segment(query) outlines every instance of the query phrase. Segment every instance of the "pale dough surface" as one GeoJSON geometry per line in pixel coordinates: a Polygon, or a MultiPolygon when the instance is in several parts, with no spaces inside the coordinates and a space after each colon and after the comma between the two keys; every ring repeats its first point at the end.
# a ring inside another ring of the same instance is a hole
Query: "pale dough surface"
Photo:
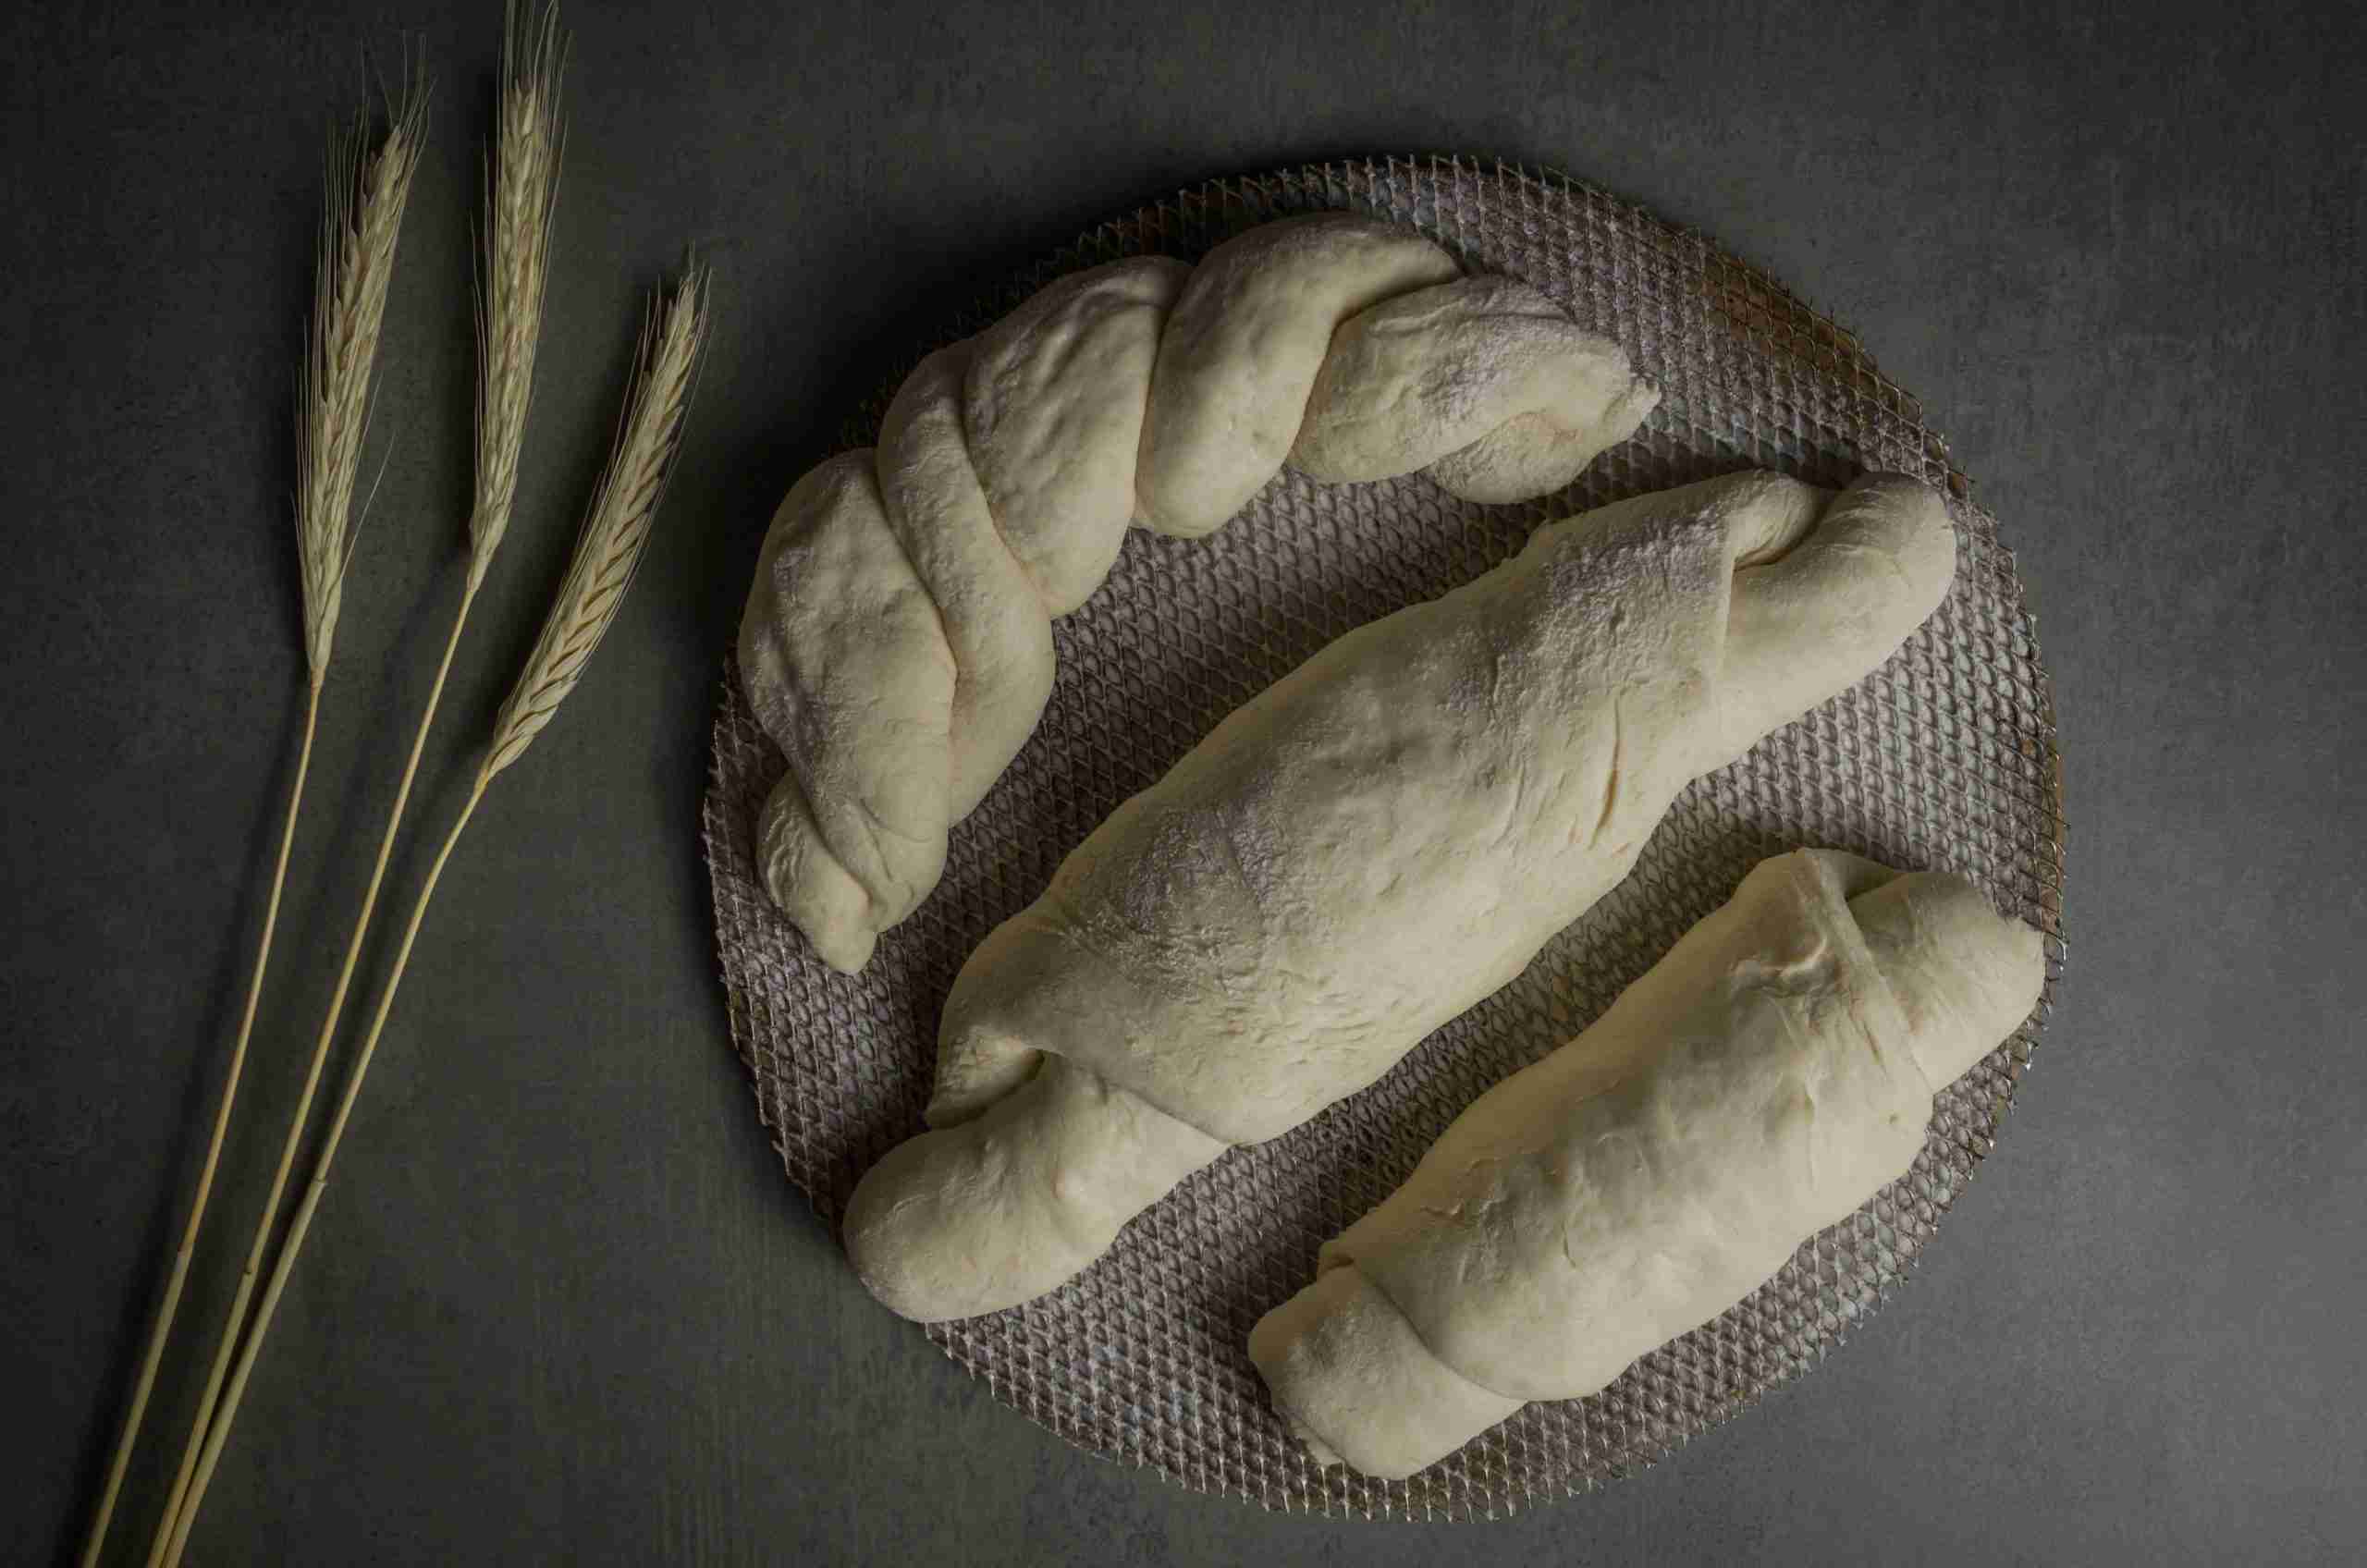
{"type": "Polygon", "coordinates": [[[1769,860],[1576,1040],[1487,1092],[1457,1119],[1395,1194],[1324,1248],[1318,1281],[1259,1322],[1249,1350],[1285,1415],[1319,1451],[1376,1476],[1401,1477],[1438,1460],[1530,1400],[1578,1398],[1604,1387],[1637,1357],[1722,1313],[1772,1276],[1801,1243],[1906,1172],[1922,1145],[1934,1092],[1968,1070],[2030,1015],[2044,970],[2038,933],[1993,913],[1970,882],[1936,873],[1903,875],[1838,851],[1804,851],[1769,860]]]}
{"type": "Polygon", "coordinates": [[[876,448],[840,455],[800,481],[775,516],[741,625],[741,673],[752,707],[790,764],[758,826],[766,887],[832,967],[852,972],[938,881],[950,827],[971,811],[1036,726],[1054,678],[1049,620],[1078,606],[1106,577],[1131,524],[1189,537],[1218,529],[1280,471],[1307,430],[1301,465],[1317,477],[1385,477],[1427,467],[1456,493],[1496,501],[1549,494],[1638,426],[1658,399],[1615,344],[1578,329],[1533,289],[1503,278],[1466,277],[1447,251],[1408,228],[1331,212],[1265,224],[1216,247],[1196,267],[1159,256],[1122,261],[1059,279],[981,335],[930,356],[896,394],[876,448]]]}
{"type": "Polygon", "coordinates": [[[1900,477],[1871,477],[1837,495],[1771,473],[1746,472],[1629,500],[1542,529],[1520,555],[1455,592],[1351,631],[1225,720],[1159,783],[1123,804],[1067,858],[1041,899],[989,934],[958,976],[944,1012],[932,1132],[904,1146],[865,1179],[847,1215],[848,1249],[874,1292],[909,1317],[951,1317],[1012,1305],[1068,1279],[1146,1204],[1233,1144],[1269,1139],[1380,1076],[1427,1034],[1517,974],[1544,943],[1622,878],[1677,790],[1878,665],[1939,603],[1953,572],[1954,535],[1937,495],[1900,477]],[[1063,1152],[1049,1173],[1007,1148],[1032,1138],[1063,1152]],[[1101,1100],[1059,1091],[1079,1071],[1124,1096],[1101,1100]],[[1144,1139],[1149,1117],[1176,1124],[1174,1137],[1144,1139]]]}
{"type": "Polygon", "coordinates": [[[1599,448],[1589,426],[1604,409],[1614,424],[1640,421],[1658,395],[1633,376],[1624,352],[1570,323],[1550,299],[1525,282],[1500,276],[1472,276],[1395,297],[1351,318],[1333,335],[1291,454],[1292,465],[1318,481],[1372,481],[1426,468],[1450,492],[1481,503],[1509,501],[1556,490],[1572,481],[1599,448]]]}

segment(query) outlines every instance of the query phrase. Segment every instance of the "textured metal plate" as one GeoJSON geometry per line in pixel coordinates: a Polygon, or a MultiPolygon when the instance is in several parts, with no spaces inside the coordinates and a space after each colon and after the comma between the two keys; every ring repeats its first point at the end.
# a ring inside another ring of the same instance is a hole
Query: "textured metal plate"
{"type": "Polygon", "coordinates": [[[1154,780],[1224,715],[1347,629],[1466,582],[1513,552],[1544,519],[1743,467],[1770,467],[1834,486],[1870,468],[1914,472],[1946,491],[1961,545],[1956,585],[1937,616],[1875,675],[1684,791],[1626,881],[1547,948],[1519,980],[1436,1033],[1382,1081],[1282,1139],[1231,1153],[1142,1216],[1087,1274],[1028,1306],[926,1330],[1000,1398],[1079,1446],[1203,1489],[1298,1513],[1442,1520],[1498,1516],[1621,1476],[1731,1415],[1820,1359],[1895,1285],[1993,1142],[2046,1012],[1945,1093],[1911,1174],[1802,1248],[1776,1278],[1730,1312],[1646,1357],[1596,1397],[1532,1406],[1417,1477],[1389,1484],[1312,1465],[1273,1414],[1245,1347],[1257,1317],[1312,1278],[1318,1246],[1390,1193],[1456,1113],[1486,1087],[1581,1030],[1767,854],[1805,844],[1852,850],[1900,867],[1959,871],[2048,936],[2048,1005],[2062,967],[2063,819],[2051,694],[2011,557],[1912,398],[1882,376],[1853,337],[1711,242],[1564,176],[1459,159],[1411,158],[1337,164],[1206,184],[1100,227],[1000,295],[946,321],[947,340],[985,325],[1058,273],[1151,251],[1192,259],[1239,229],[1295,211],[1348,208],[1414,224],[1478,269],[1524,277],[1626,349],[1664,396],[1644,430],[1550,501],[1497,508],[1460,503],[1423,479],[1320,487],[1286,472],[1220,533],[1197,543],[1133,533],[1105,586],[1055,628],[1059,680],[1039,729],[975,813],[954,830],[944,883],[855,978],[828,972],[765,897],[752,858],[754,815],[784,766],[725,676],[703,824],[732,1033],[787,1172],[832,1224],[867,1164],[921,1124],[938,1011],[960,963],[992,926],[1033,900],[1066,852],[1123,799],[1154,780]]]}

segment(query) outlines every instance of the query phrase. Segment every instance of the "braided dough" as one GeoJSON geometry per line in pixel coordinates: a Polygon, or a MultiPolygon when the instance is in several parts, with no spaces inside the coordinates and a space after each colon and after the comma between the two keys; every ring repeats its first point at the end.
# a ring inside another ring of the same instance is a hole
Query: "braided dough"
{"type": "Polygon", "coordinates": [[[973,809],[1034,729],[1054,679],[1049,619],[1076,608],[1106,577],[1130,524],[1194,538],[1219,529],[1289,461],[1318,481],[1374,480],[1425,469],[1453,493],[1493,503],[1560,489],[1600,451],[1631,435],[1659,398],[1614,343],[1578,329],[1533,288],[1503,277],[1465,277],[1448,252],[1408,229],[1337,213],[1266,224],[1216,248],[1196,267],[1160,256],[1124,261],[1060,279],[983,334],[931,355],[897,392],[877,447],[839,455],[803,477],[782,503],[765,543],[740,632],[741,675],[754,712],[790,762],[759,822],[759,859],[769,892],[835,969],[860,969],[880,932],[908,914],[941,876],[949,827],[973,809]]]}
{"type": "Polygon", "coordinates": [[[905,1317],[935,1320],[1007,1307],[1055,1287],[1099,1256],[1126,1220],[1232,1145],[1270,1139],[1380,1076],[1428,1033],[1515,976],[1545,942],[1620,880],[1677,790],[1880,664],[1939,602],[1954,571],[1954,534],[1937,494],[1902,476],[1868,478],[1837,496],[1772,473],[1746,472],[1629,500],[1540,529],[1521,554],[1464,587],[1350,632],[1222,722],[1158,784],[1125,802],[1068,857],[1039,900],[992,932],[957,976],[943,1016],[931,1131],[892,1150],[857,1188],[844,1224],[849,1255],[874,1294],[905,1317]]]}
{"type": "Polygon", "coordinates": [[[1799,1245],[1907,1172],[1922,1145],[1935,1092],[1968,1071],[2030,1014],[2044,975],[2039,934],[1993,912],[1972,884],[1944,874],[1903,875],[1836,851],[1802,851],[1767,861],[1577,1039],[1486,1092],[1455,1121],[1396,1193],[1322,1249],[1318,1280],[1258,1322],[1248,1349],[1285,1417],[1322,1461],[1395,1479],[1432,1464],[1529,1402],[1593,1394],[1639,1356],[1724,1311],[1771,1278],[1799,1245]]]}

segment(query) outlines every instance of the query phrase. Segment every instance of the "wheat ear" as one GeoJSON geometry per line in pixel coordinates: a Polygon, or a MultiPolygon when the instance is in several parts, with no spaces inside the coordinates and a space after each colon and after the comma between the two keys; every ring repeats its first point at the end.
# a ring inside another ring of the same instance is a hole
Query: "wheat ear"
{"type": "Polygon", "coordinates": [[[465,584],[385,824],[375,861],[255,1231],[178,1482],[152,1547],[151,1566],[178,1556],[176,1525],[194,1488],[202,1488],[203,1442],[218,1408],[249,1303],[257,1283],[404,817],[419,766],[472,606],[508,524],[529,405],[557,182],[558,65],[562,45],[554,5],[528,14],[513,1],[508,12],[495,145],[487,178],[485,285],[480,295],[477,475],[469,529],[470,560],[465,584]]]}
{"type": "Polygon", "coordinates": [[[511,1],[507,15],[496,151],[487,177],[487,253],[479,291],[479,375],[476,431],[476,485],[470,524],[470,589],[479,587],[508,527],[533,386],[562,142],[558,105],[562,81],[564,45],[555,4],[542,8],[538,17],[511,1]]]}
{"type": "Polygon", "coordinates": [[[367,158],[363,123],[333,136],[326,178],[327,201],[318,246],[314,306],[300,383],[297,533],[308,689],[296,774],[289,791],[257,950],[224,1086],[190,1209],[80,1562],[90,1568],[98,1559],[183,1292],[234,1107],[262,992],[305,784],[350,549],[350,506],[369,408],[373,370],[400,225],[420,149],[422,92],[393,114],[390,130],[374,156],[367,158]]]}
{"type": "Polygon", "coordinates": [[[679,444],[706,323],[705,273],[693,263],[668,303],[651,308],[614,451],[598,487],[566,576],[518,683],[506,702],[467,799],[428,871],[360,1049],[350,1068],[300,1207],[283,1244],[207,1440],[193,1484],[176,1521],[166,1568],[178,1562],[280,1298],[326,1188],[331,1169],[442,872],[493,779],[522,755],[575,685],[619,608],[642,556],[679,444]]]}
{"type": "Polygon", "coordinates": [[[375,156],[362,160],[360,126],[331,156],[329,214],[322,235],[313,324],[308,341],[299,429],[300,468],[304,483],[297,503],[306,649],[314,688],[325,679],[352,540],[350,503],[367,423],[374,368],[399,231],[423,139],[424,86],[408,93],[375,156]]]}

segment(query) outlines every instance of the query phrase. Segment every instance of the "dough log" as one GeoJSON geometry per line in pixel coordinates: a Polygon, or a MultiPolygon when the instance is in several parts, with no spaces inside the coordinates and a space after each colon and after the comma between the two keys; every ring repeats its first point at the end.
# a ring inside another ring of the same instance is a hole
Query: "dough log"
{"type": "Polygon", "coordinates": [[[949,827],[972,810],[1031,732],[1053,682],[1050,619],[1075,609],[1106,577],[1130,523],[1188,538],[1219,529],[1289,461],[1318,480],[1372,480],[1426,469],[1453,492],[1492,502],[1545,495],[1569,483],[1595,454],[1632,435],[1659,398],[1614,343],[1578,329],[1533,288],[1501,276],[1465,276],[1446,251],[1410,230],[1339,213],[1266,224],[1218,247],[1196,267],[1160,256],[1124,261],[1060,279],[984,333],[930,357],[898,391],[876,447],[840,455],[803,476],[781,505],[766,541],[739,634],[742,680],[756,717],[791,765],[759,819],[759,860],[769,893],[836,969],[859,969],[881,931],[907,915],[940,877],[949,827]]]}
{"type": "Polygon", "coordinates": [[[1973,885],[1945,874],[1901,874],[1840,852],[1803,851],[1767,861],[1576,1040],[1488,1091],[1456,1120],[1397,1192],[1322,1250],[1317,1281],[1260,1319],[1248,1345],[1281,1412],[1320,1458],[1389,1479],[1413,1475],[1533,1400],[1579,1398],[1604,1387],[1639,1356],[1711,1319],[1771,1278],[1800,1244],[1907,1172],[1922,1145],[1935,1092],[1968,1070],[2030,1015],[2044,976],[2039,934],[1996,914],[1973,885]]]}
{"type": "Polygon", "coordinates": [[[1158,784],[1122,804],[1068,857],[1039,900],[990,933],[956,978],[943,1017],[930,1131],[891,1153],[858,1187],[844,1225],[849,1255],[874,1294],[906,1317],[938,1320],[1004,1308],[1058,1286],[1099,1255],[1124,1221],[1231,1145],[1270,1139],[1376,1079],[1432,1030],[1517,975],[1546,941],[1621,879],[1678,790],[1872,669],[1938,605],[1954,570],[1954,535],[1937,494],[1901,476],[1870,477],[1839,494],[1754,472],[1636,498],[1541,529],[1520,555],[1464,587],[1350,632],[1224,720],[1158,784]]]}

